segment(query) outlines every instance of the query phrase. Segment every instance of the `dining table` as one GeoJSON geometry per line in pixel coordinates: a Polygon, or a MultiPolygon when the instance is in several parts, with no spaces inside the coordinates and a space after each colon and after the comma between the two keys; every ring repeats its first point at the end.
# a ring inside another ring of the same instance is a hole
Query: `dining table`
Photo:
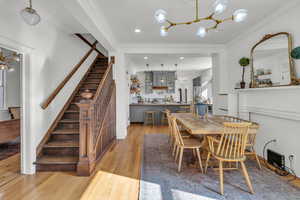
{"type": "MultiPolygon", "coordinates": [[[[171,113],[171,116],[175,117],[179,123],[189,134],[194,135],[218,135],[222,134],[223,128],[223,123],[226,122],[234,122],[233,119],[235,119],[235,121],[244,122],[249,122],[251,121],[241,119],[236,117],[230,117],[218,115],[210,115],[206,117],[202,117],[194,114],[192,113],[171,113]]],[[[250,127],[250,132],[255,131],[259,128],[258,124],[254,122],[250,122],[253,124],[250,127]]]]}
{"type": "MultiPolygon", "coordinates": [[[[249,130],[249,134],[256,134],[259,127],[257,123],[246,120],[240,118],[220,115],[210,115],[202,117],[197,115],[193,113],[171,113],[171,116],[176,118],[178,123],[182,129],[186,130],[188,133],[202,140],[202,149],[205,150],[205,151],[202,151],[202,159],[206,159],[206,155],[204,155],[206,150],[207,152],[208,150],[208,144],[206,136],[216,136],[216,137],[222,134],[224,126],[223,125],[224,122],[251,122],[252,124],[249,130]]],[[[188,163],[190,165],[195,165],[196,160],[195,159],[191,159],[188,163]]]]}

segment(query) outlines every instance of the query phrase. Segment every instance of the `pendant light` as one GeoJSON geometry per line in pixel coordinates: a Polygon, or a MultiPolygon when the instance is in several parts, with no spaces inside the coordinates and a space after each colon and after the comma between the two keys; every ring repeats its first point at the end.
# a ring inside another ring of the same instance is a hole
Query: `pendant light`
{"type": "Polygon", "coordinates": [[[32,8],[32,0],[29,0],[29,7],[24,8],[26,9],[21,10],[21,12],[20,13],[23,19],[28,25],[32,25],[32,26],[37,24],[39,23],[41,19],[40,15],[36,12],[36,10],[32,8]]]}

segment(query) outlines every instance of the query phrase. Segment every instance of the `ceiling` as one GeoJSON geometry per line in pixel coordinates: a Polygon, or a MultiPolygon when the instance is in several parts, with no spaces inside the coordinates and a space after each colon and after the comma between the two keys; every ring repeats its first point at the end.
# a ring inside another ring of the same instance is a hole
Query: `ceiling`
{"type": "Polygon", "coordinates": [[[129,67],[134,68],[134,71],[146,71],[150,70],[152,71],[173,70],[183,71],[198,70],[204,70],[212,67],[212,58],[208,56],[203,55],[189,54],[146,54],[129,54],[128,57],[130,65],[129,67]],[[144,59],[145,56],[149,58],[146,60],[144,59]],[[180,59],[180,57],[184,57],[184,60],[180,59]],[[176,69],[175,64],[179,64],[178,65],[176,69]],[[146,66],[146,64],[149,64],[149,67],[146,66]],[[165,65],[162,68],[161,64],[165,65]]]}
{"type": "MultiPolygon", "coordinates": [[[[194,19],[194,0],[110,0],[94,0],[94,2],[105,16],[118,42],[123,43],[184,43],[223,44],[230,41],[241,32],[257,23],[276,10],[287,4],[287,1],[279,0],[229,0],[229,6],[225,12],[220,17],[226,17],[231,16],[236,9],[244,8],[249,11],[249,16],[246,22],[241,23],[229,22],[220,25],[219,31],[211,32],[204,38],[200,38],[195,35],[195,33],[200,24],[178,26],[169,32],[169,36],[164,38],[159,35],[159,31],[160,25],[155,22],[153,15],[157,9],[162,8],[168,12],[168,19],[175,21],[182,21],[194,19]],[[138,34],[134,33],[134,28],[139,28],[143,31],[138,34]]],[[[212,11],[212,5],[215,0],[199,0],[200,6],[200,17],[209,15],[212,11]]],[[[296,0],[289,0],[289,2],[294,1],[298,1],[296,0]]]]}

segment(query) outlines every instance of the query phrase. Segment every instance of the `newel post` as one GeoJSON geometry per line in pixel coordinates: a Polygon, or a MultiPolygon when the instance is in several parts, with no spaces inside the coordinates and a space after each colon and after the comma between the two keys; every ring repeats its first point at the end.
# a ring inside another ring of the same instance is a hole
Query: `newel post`
{"type": "Polygon", "coordinates": [[[80,122],[79,137],[79,161],[77,165],[77,174],[80,176],[89,176],[91,173],[91,168],[90,164],[89,151],[91,132],[91,106],[92,98],[93,94],[88,90],[84,91],[86,92],[81,93],[81,95],[84,99],[79,102],[81,103],[76,103],[80,110],[79,118],[80,122]]]}

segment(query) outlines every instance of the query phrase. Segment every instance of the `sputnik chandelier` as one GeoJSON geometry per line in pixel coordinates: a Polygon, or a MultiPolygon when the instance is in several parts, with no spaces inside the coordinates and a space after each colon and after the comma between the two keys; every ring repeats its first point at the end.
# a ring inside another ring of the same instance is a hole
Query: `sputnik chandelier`
{"type": "Polygon", "coordinates": [[[213,30],[218,28],[219,24],[223,23],[227,21],[231,21],[240,22],[244,21],[247,17],[248,13],[248,11],[244,9],[239,9],[234,12],[233,15],[227,18],[223,19],[218,19],[214,16],[220,14],[225,11],[228,5],[228,0],[216,0],[214,4],[213,5],[213,9],[214,9],[213,13],[206,17],[200,18],[199,15],[199,0],[195,0],[195,19],[187,22],[182,22],[176,23],[171,21],[167,19],[167,13],[164,9],[160,9],[155,12],[155,18],[157,22],[161,24],[163,23],[167,23],[169,25],[165,26],[161,26],[160,33],[161,36],[167,36],[170,29],[176,26],[181,25],[188,25],[198,23],[204,21],[212,21],[216,23],[213,26],[206,28],[202,26],[199,27],[197,32],[196,35],[202,38],[206,36],[209,31],[213,30]]]}

